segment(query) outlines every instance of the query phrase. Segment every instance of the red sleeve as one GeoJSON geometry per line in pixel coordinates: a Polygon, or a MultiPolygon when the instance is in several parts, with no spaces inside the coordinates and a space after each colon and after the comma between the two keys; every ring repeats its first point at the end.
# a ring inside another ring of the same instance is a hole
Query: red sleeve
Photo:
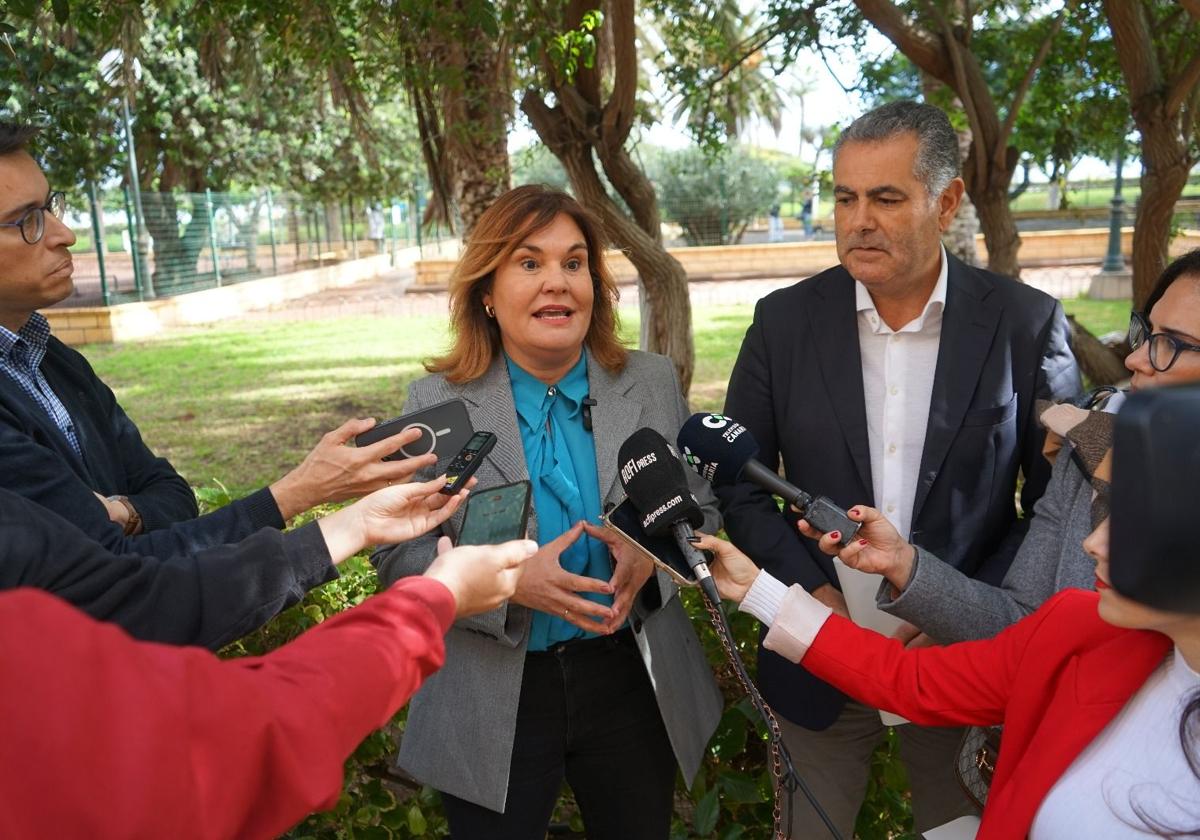
{"type": "Polygon", "coordinates": [[[867,706],[896,713],[918,724],[936,726],[1001,724],[1024,653],[1046,618],[1062,601],[1061,595],[991,639],[934,647],[906,649],[900,642],[861,627],[835,614],[826,620],[802,659],[803,667],[867,706]]]}
{"type": "Polygon", "coordinates": [[[313,811],[333,806],[342,786],[344,761],[366,735],[386,722],[444,660],[444,634],[454,619],[454,600],[444,585],[415,576],[312,629],[293,642],[263,657],[222,662],[204,650],[135,642],[116,627],[95,622],[52,596],[25,589],[0,596],[0,837],[112,835],[154,837],[275,837],[313,811]]]}

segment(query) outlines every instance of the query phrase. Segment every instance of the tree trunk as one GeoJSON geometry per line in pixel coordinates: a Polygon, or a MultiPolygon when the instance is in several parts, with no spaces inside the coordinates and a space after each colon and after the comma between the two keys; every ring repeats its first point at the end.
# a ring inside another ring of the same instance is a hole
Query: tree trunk
{"type": "Polygon", "coordinates": [[[448,79],[441,84],[441,109],[445,135],[447,160],[454,162],[449,172],[451,189],[462,221],[464,236],[468,235],[484,211],[512,185],[507,142],[507,133],[513,111],[507,42],[502,38],[491,38],[477,27],[471,32],[452,39],[445,47],[439,60],[447,70],[448,79]]]}
{"type": "Polygon", "coordinates": [[[1132,248],[1133,295],[1135,308],[1141,308],[1168,262],[1172,218],[1175,206],[1186,186],[1189,172],[1195,161],[1173,127],[1165,122],[1137,120],[1142,136],[1142,155],[1141,196],[1137,203],[1132,248]]]}
{"type": "MultiPolygon", "coordinates": [[[[964,194],[957,213],[942,238],[947,251],[971,266],[979,266],[979,260],[976,243],[976,235],[980,229],[979,218],[970,195],[964,194]]],[[[969,156],[973,141],[971,130],[969,126],[957,130],[960,163],[965,163],[969,156]]],[[[922,73],[922,80],[928,97],[933,86],[942,85],[927,74],[922,73]]],[[[954,104],[961,110],[961,102],[956,99],[954,104]]]]}
{"type": "Polygon", "coordinates": [[[1004,178],[1003,182],[984,192],[972,194],[981,227],[983,231],[988,254],[988,269],[999,274],[1019,279],[1020,271],[1018,256],[1020,241],[1008,201],[1008,180],[1004,178]]]}
{"type": "Polygon", "coordinates": [[[1129,378],[1130,374],[1125,367],[1121,356],[1093,335],[1072,316],[1067,315],[1071,330],[1071,346],[1080,368],[1092,387],[1104,385],[1114,385],[1129,378]]]}
{"type": "MultiPolygon", "coordinates": [[[[1133,117],[1140,134],[1143,172],[1134,228],[1132,269],[1135,307],[1141,308],[1167,263],[1172,213],[1186,183],[1188,173],[1199,157],[1194,146],[1200,138],[1196,112],[1200,109],[1200,54],[1193,50],[1172,57],[1159,39],[1164,31],[1151,6],[1117,0],[1105,0],[1104,5],[1118,61],[1126,83],[1133,117]]],[[[1200,18],[1200,4],[1189,3],[1185,6],[1191,21],[1176,21],[1173,26],[1185,26],[1193,33],[1200,18]]]]}

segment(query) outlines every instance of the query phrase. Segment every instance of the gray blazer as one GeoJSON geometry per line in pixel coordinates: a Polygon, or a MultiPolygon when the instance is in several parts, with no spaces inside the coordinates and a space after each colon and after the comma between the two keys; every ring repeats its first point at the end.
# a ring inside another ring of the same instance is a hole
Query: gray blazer
{"type": "Polygon", "coordinates": [[[890,585],[885,579],[876,598],[881,609],[908,621],[942,644],[989,638],[1037,609],[1054,594],[1066,588],[1094,589],[1095,565],[1080,545],[1091,530],[1092,486],[1069,454],[1069,443],[1057,456],[1048,487],[1034,507],[1036,513],[1000,587],[968,577],[919,546],[910,583],[896,599],[890,599],[890,585]]]}
{"type": "MultiPolygon", "coordinates": [[[[417,779],[437,789],[500,812],[505,807],[523,668],[532,610],[510,602],[489,612],[456,622],[446,637],[446,666],[427,680],[412,701],[397,763],[417,779]]],[[[690,783],[698,769],[708,741],[722,713],[723,701],[696,635],[677,596],[677,588],[665,574],[658,571],[636,600],[629,619],[656,694],[659,709],[683,777],[690,783]]],[[[689,413],[672,364],[666,357],[633,351],[622,373],[612,375],[589,357],[588,370],[598,475],[603,502],[617,502],[624,497],[617,476],[618,447],[638,428],[650,426],[672,441],[689,413]]],[[[493,431],[499,439],[476,474],[481,488],[529,478],[506,365],[498,358],[481,378],[462,385],[453,385],[440,375],[430,375],[411,384],[405,410],[414,410],[450,399],[461,399],[466,404],[474,429],[493,431]]],[[[433,559],[437,533],[410,542],[377,550],[372,558],[384,583],[424,572],[433,559]]],[[[709,485],[688,470],[690,487],[705,509],[707,531],[719,529],[719,515],[709,485]]],[[[461,510],[443,529],[455,533],[461,520],[461,510]]],[[[529,533],[536,534],[536,519],[532,520],[529,533]]]]}

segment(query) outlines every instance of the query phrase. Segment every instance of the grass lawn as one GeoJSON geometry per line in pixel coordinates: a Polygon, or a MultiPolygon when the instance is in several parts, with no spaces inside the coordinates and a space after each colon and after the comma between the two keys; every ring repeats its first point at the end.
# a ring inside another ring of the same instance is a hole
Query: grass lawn
{"type": "MultiPolygon", "coordinates": [[[[94,345],[82,350],[140,428],[151,449],[166,457],[197,487],[220,481],[237,496],[274,480],[296,464],[324,433],[350,417],[371,416],[383,420],[401,413],[408,383],[423,374],[420,360],[443,347],[446,339],[443,319],[428,317],[360,317],[305,323],[287,323],[213,328],[166,339],[118,345],[94,345]]],[[[694,312],[697,365],[690,400],[697,411],[721,408],[727,381],[753,310],[751,305],[697,307],[694,312]]],[[[1096,333],[1126,328],[1128,321],[1128,303],[1075,300],[1065,302],[1066,308],[1096,333]]],[[[637,311],[622,310],[624,334],[636,344],[637,311]]]]}

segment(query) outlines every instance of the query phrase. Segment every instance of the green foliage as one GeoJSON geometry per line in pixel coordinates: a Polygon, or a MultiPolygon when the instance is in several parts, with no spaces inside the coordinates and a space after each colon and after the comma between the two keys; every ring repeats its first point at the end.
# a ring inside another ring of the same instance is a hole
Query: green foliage
{"type": "Polygon", "coordinates": [[[657,169],[652,175],[658,186],[658,195],[666,218],[680,225],[687,242],[692,245],[736,244],[752,219],[765,213],[778,198],[779,171],[773,162],[751,154],[743,148],[735,146],[713,159],[697,148],[662,153],[657,169]]]}
{"type": "Polygon", "coordinates": [[[545,48],[546,55],[562,83],[572,83],[580,67],[589,68],[594,65],[596,53],[596,39],[595,32],[603,22],[603,15],[598,9],[584,12],[578,27],[559,33],[552,33],[548,36],[545,48]]]}
{"type": "Polygon", "coordinates": [[[646,4],[660,43],[652,48],[654,65],[674,96],[676,104],[673,117],[677,121],[685,120],[695,142],[711,156],[733,141],[753,117],[763,118],[779,132],[784,108],[783,94],[786,88],[780,78],[785,68],[781,52],[770,45],[779,27],[746,12],[733,0],[715,0],[698,6],[685,0],[655,0],[646,4]]]}

